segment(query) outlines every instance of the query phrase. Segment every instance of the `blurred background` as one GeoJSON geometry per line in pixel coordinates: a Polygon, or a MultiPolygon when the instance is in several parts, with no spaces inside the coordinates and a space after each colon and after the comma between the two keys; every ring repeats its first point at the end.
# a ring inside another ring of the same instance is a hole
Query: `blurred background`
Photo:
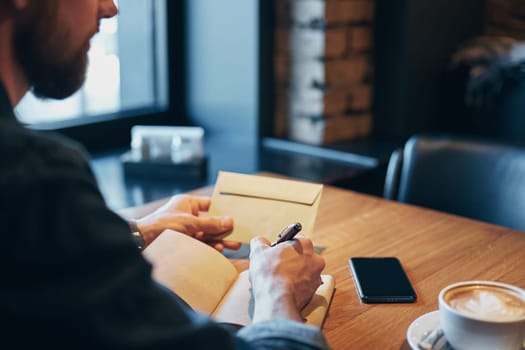
{"type": "Polygon", "coordinates": [[[374,195],[381,195],[388,162],[392,152],[416,133],[446,133],[484,137],[521,146],[525,135],[525,2],[517,0],[211,0],[118,0],[120,14],[116,18],[102,21],[101,32],[93,39],[86,84],[77,94],[63,101],[41,101],[28,94],[16,109],[19,119],[36,129],[63,133],[81,143],[90,154],[93,167],[109,206],[116,209],[136,205],[214,183],[218,170],[252,173],[268,171],[310,181],[338,186],[374,195]],[[130,149],[132,127],[137,125],[196,126],[204,129],[204,149],[207,159],[204,175],[172,180],[147,175],[128,177],[122,166],[121,155],[130,149]]]}

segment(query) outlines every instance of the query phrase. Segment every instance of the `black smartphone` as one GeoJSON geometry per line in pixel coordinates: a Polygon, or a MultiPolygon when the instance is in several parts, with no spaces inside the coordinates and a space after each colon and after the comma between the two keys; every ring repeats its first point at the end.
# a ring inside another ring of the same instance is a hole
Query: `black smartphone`
{"type": "Polygon", "coordinates": [[[398,258],[394,257],[353,257],[348,260],[359,297],[365,303],[409,303],[416,301],[416,294],[398,258]]]}

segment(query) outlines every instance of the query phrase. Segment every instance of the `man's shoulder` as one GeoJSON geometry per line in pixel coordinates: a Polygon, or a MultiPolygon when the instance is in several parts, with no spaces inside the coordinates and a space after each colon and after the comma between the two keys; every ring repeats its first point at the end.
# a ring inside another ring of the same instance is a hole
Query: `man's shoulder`
{"type": "Polygon", "coordinates": [[[86,158],[87,155],[81,145],[75,142],[55,133],[36,131],[24,128],[20,126],[0,126],[0,148],[2,156],[0,159],[1,168],[4,168],[21,171],[26,169],[36,176],[40,172],[46,172],[52,169],[57,170],[66,168],[73,169],[84,169],[88,166],[86,158]]]}

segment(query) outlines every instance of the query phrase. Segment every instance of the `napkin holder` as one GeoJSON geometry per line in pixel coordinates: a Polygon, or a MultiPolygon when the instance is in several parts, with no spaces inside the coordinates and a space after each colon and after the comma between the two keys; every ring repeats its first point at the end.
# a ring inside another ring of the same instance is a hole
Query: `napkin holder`
{"type": "Polygon", "coordinates": [[[121,155],[121,162],[123,166],[124,175],[128,177],[135,177],[147,179],[166,180],[206,180],[208,171],[208,158],[203,151],[203,138],[204,132],[201,127],[151,126],[134,126],[131,131],[131,150],[121,155]]]}

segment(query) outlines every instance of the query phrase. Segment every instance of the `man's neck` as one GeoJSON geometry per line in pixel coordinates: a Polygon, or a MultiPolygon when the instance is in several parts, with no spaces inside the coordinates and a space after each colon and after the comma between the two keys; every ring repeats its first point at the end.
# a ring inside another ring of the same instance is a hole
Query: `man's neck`
{"type": "Polygon", "coordinates": [[[13,28],[12,21],[9,20],[0,21],[0,81],[5,88],[12,107],[16,106],[28,90],[29,86],[22,69],[15,58],[12,42],[13,38],[13,28]]]}

